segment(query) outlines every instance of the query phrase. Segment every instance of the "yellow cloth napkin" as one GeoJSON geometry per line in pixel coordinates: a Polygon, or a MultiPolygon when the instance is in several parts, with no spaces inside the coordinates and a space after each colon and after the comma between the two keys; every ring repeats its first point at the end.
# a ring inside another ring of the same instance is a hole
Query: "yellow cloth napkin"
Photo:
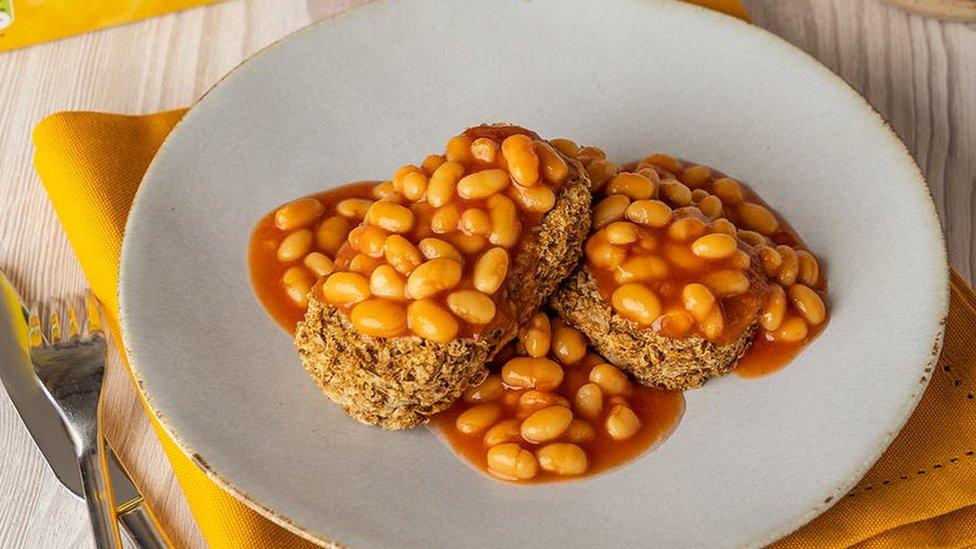
{"type": "MultiPolygon", "coordinates": [[[[976,543],[976,400],[976,294],[953,272],[951,304],[944,350],[919,407],[884,455],[849,494],[818,518],[776,544],[780,547],[905,546],[960,547],[976,543]]],[[[45,119],[35,128],[35,165],[96,296],[105,306],[116,332],[118,262],[125,223],[134,194],[157,148],[185,111],[179,110],[143,116],[128,116],[86,112],[61,112],[45,119]]],[[[309,543],[266,519],[219,488],[183,454],[149,413],[202,533],[211,547],[301,547],[309,543]]],[[[732,0],[704,0],[700,3],[743,17],[742,7],[732,0]]]]}
{"type": "Polygon", "coordinates": [[[111,26],[120,25],[170,12],[182,10],[221,0],[0,0],[0,52],[111,26]]]}

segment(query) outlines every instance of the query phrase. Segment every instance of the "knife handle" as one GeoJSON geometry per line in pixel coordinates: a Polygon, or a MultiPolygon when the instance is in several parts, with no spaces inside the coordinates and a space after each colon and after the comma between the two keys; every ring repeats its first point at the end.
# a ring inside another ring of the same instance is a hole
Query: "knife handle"
{"type": "Polygon", "coordinates": [[[146,504],[142,496],[138,496],[122,504],[117,510],[117,516],[123,527],[129,535],[136,546],[141,549],[167,549],[174,546],[165,534],[158,520],[146,504]]]}

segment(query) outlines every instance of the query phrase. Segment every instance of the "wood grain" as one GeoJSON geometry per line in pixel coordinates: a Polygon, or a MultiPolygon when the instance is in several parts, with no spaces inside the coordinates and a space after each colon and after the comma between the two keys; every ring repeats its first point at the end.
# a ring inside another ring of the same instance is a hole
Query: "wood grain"
{"type": "MultiPolygon", "coordinates": [[[[47,113],[68,109],[142,113],[186,106],[248,55],[296,29],[362,2],[358,0],[236,0],[0,55],[0,265],[28,300],[80,293],[86,282],[33,170],[30,136],[33,126],[47,113]]],[[[908,145],[928,178],[948,236],[950,260],[970,282],[976,274],[976,218],[976,25],[939,22],[906,13],[879,0],[743,0],[756,23],[798,45],[846,79],[884,115],[908,145]]],[[[74,547],[90,545],[84,505],[62,488],[39,455],[5,393],[0,390],[0,502],[0,547],[74,547]]],[[[203,547],[204,543],[118,359],[114,354],[107,375],[106,404],[109,435],[180,547],[203,547]]]]}

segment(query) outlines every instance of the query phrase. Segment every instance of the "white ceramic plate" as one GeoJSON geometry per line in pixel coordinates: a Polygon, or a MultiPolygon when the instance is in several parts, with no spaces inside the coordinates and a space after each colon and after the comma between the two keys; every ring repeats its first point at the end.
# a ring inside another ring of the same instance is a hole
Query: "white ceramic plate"
{"type": "Polygon", "coordinates": [[[163,424],[200,465],[245,501],[306,536],[337,540],[353,546],[592,547],[598,545],[735,545],[768,543],[817,515],[848,490],[897,433],[923,391],[939,345],[946,305],[946,260],[939,224],[923,178],[902,144],[862,98],[812,58],[758,28],[704,9],[670,1],[502,0],[453,1],[400,0],[375,2],[296,34],[244,63],[195,106],[164,144],[137,195],[124,245],[121,276],[122,324],[132,364],[163,424]],[[826,331],[786,370],[755,381],[730,376],[687,394],[687,411],[676,433],[661,447],[620,469],[578,482],[519,487],[491,481],[458,459],[427,430],[391,433],[358,425],[323,397],[303,370],[288,338],[254,299],[246,273],[245,252],[250,230],[260,216],[279,203],[346,181],[389,177],[396,167],[439,149],[450,135],[483,121],[512,121],[550,137],[563,136],[603,147],[619,161],[661,150],[716,166],[748,182],[785,215],[823,259],[829,273],[832,319],[826,331]]]}

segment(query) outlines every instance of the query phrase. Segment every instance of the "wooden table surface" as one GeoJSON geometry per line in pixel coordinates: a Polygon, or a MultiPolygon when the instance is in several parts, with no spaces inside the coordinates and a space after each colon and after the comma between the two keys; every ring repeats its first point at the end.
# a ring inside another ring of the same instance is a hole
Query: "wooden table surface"
{"type": "MultiPolygon", "coordinates": [[[[28,300],[76,294],[86,285],[78,264],[32,167],[31,128],[46,114],[61,110],[93,110],[143,114],[187,105],[247,56],[280,37],[338,11],[360,4],[363,0],[234,0],[0,55],[0,266],[28,300]]],[[[879,0],[743,0],[756,23],[804,49],[847,80],[887,118],[915,156],[930,185],[946,231],[951,263],[972,283],[976,271],[976,24],[947,23],[908,14],[879,0]]],[[[71,547],[91,544],[84,505],[62,488],[38,453],[4,391],[0,393],[0,547],[71,547]]],[[[116,354],[109,367],[105,397],[109,434],[178,546],[200,547],[204,544],[116,354]]]]}

